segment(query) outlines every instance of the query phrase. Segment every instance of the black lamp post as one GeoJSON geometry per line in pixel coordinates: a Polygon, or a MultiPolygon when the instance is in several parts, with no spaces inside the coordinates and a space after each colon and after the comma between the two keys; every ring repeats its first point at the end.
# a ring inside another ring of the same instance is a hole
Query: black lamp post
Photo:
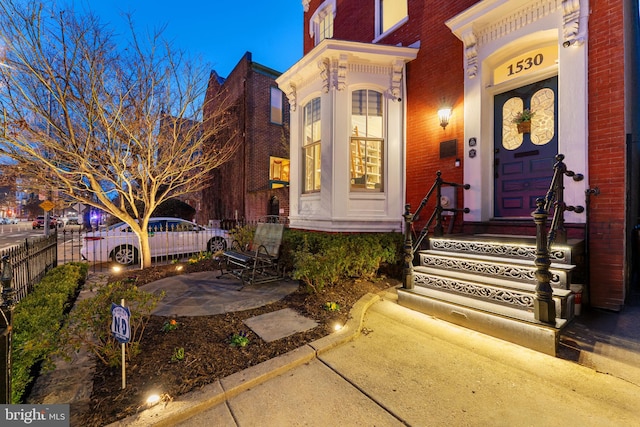
{"type": "Polygon", "coordinates": [[[12,313],[15,306],[15,290],[11,287],[12,281],[13,269],[9,261],[9,257],[5,255],[1,258],[2,266],[2,270],[0,276],[0,282],[2,286],[2,290],[0,298],[0,368],[0,404],[11,404],[11,345],[12,323],[12,313]]]}

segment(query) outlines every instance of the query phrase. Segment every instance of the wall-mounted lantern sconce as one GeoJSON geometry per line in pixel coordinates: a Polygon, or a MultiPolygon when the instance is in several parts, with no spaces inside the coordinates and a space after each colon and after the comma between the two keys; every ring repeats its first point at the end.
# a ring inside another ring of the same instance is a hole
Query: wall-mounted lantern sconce
{"type": "Polygon", "coordinates": [[[438,114],[440,125],[441,126],[442,126],[444,130],[449,123],[449,122],[451,115],[451,108],[443,108],[439,110],[438,109],[438,114]]]}

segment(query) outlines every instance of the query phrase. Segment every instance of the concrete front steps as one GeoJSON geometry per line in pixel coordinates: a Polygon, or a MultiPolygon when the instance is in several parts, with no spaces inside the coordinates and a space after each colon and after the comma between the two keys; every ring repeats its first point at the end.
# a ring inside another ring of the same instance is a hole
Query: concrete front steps
{"type": "Polygon", "coordinates": [[[571,241],[566,245],[555,245],[550,254],[552,276],[551,283],[556,310],[556,320],[554,325],[537,321],[534,316],[534,300],[536,284],[534,263],[536,244],[534,237],[516,236],[483,235],[465,236],[449,235],[443,238],[429,238],[430,249],[417,252],[418,265],[414,267],[412,281],[413,289],[398,289],[398,303],[404,306],[468,328],[551,355],[556,355],[561,330],[574,317],[574,296],[570,289],[572,275],[581,256],[581,241],[571,241]]]}

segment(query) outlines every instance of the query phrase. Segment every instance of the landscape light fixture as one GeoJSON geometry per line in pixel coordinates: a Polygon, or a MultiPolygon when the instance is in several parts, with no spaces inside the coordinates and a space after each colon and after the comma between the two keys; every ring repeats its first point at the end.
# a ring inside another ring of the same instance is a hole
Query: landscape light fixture
{"type": "Polygon", "coordinates": [[[154,406],[155,405],[161,401],[161,396],[158,394],[154,394],[156,393],[149,395],[145,402],[148,407],[154,406]]]}
{"type": "Polygon", "coordinates": [[[449,122],[451,115],[452,110],[449,106],[445,108],[441,108],[438,112],[438,116],[440,125],[444,130],[449,123],[449,122]]]}

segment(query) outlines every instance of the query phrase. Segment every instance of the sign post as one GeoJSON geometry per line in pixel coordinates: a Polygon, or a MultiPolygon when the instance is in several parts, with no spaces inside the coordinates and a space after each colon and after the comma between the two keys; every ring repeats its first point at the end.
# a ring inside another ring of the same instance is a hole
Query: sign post
{"type": "Polygon", "coordinates": [[[111,308],[112,316],[112,321],[111,330],[117,341],[121,343],[122,355],[122,389],[126,389],[126,380],[125,345],[130,339],[130,312],[128,308],[124,306],[126,301],[122,298],[120,306],[112,302],[111,308]]]}
{"type": "Polygon", "coordinates": [[[49,200],[46,200],[39,204],[39,205],[44,211],[45,212],[44,219],[44,235],[48,237],[50,234],[50,220],[51,222],[49,211],[51,211],[55,206],[55,204],[49,200]]]}

